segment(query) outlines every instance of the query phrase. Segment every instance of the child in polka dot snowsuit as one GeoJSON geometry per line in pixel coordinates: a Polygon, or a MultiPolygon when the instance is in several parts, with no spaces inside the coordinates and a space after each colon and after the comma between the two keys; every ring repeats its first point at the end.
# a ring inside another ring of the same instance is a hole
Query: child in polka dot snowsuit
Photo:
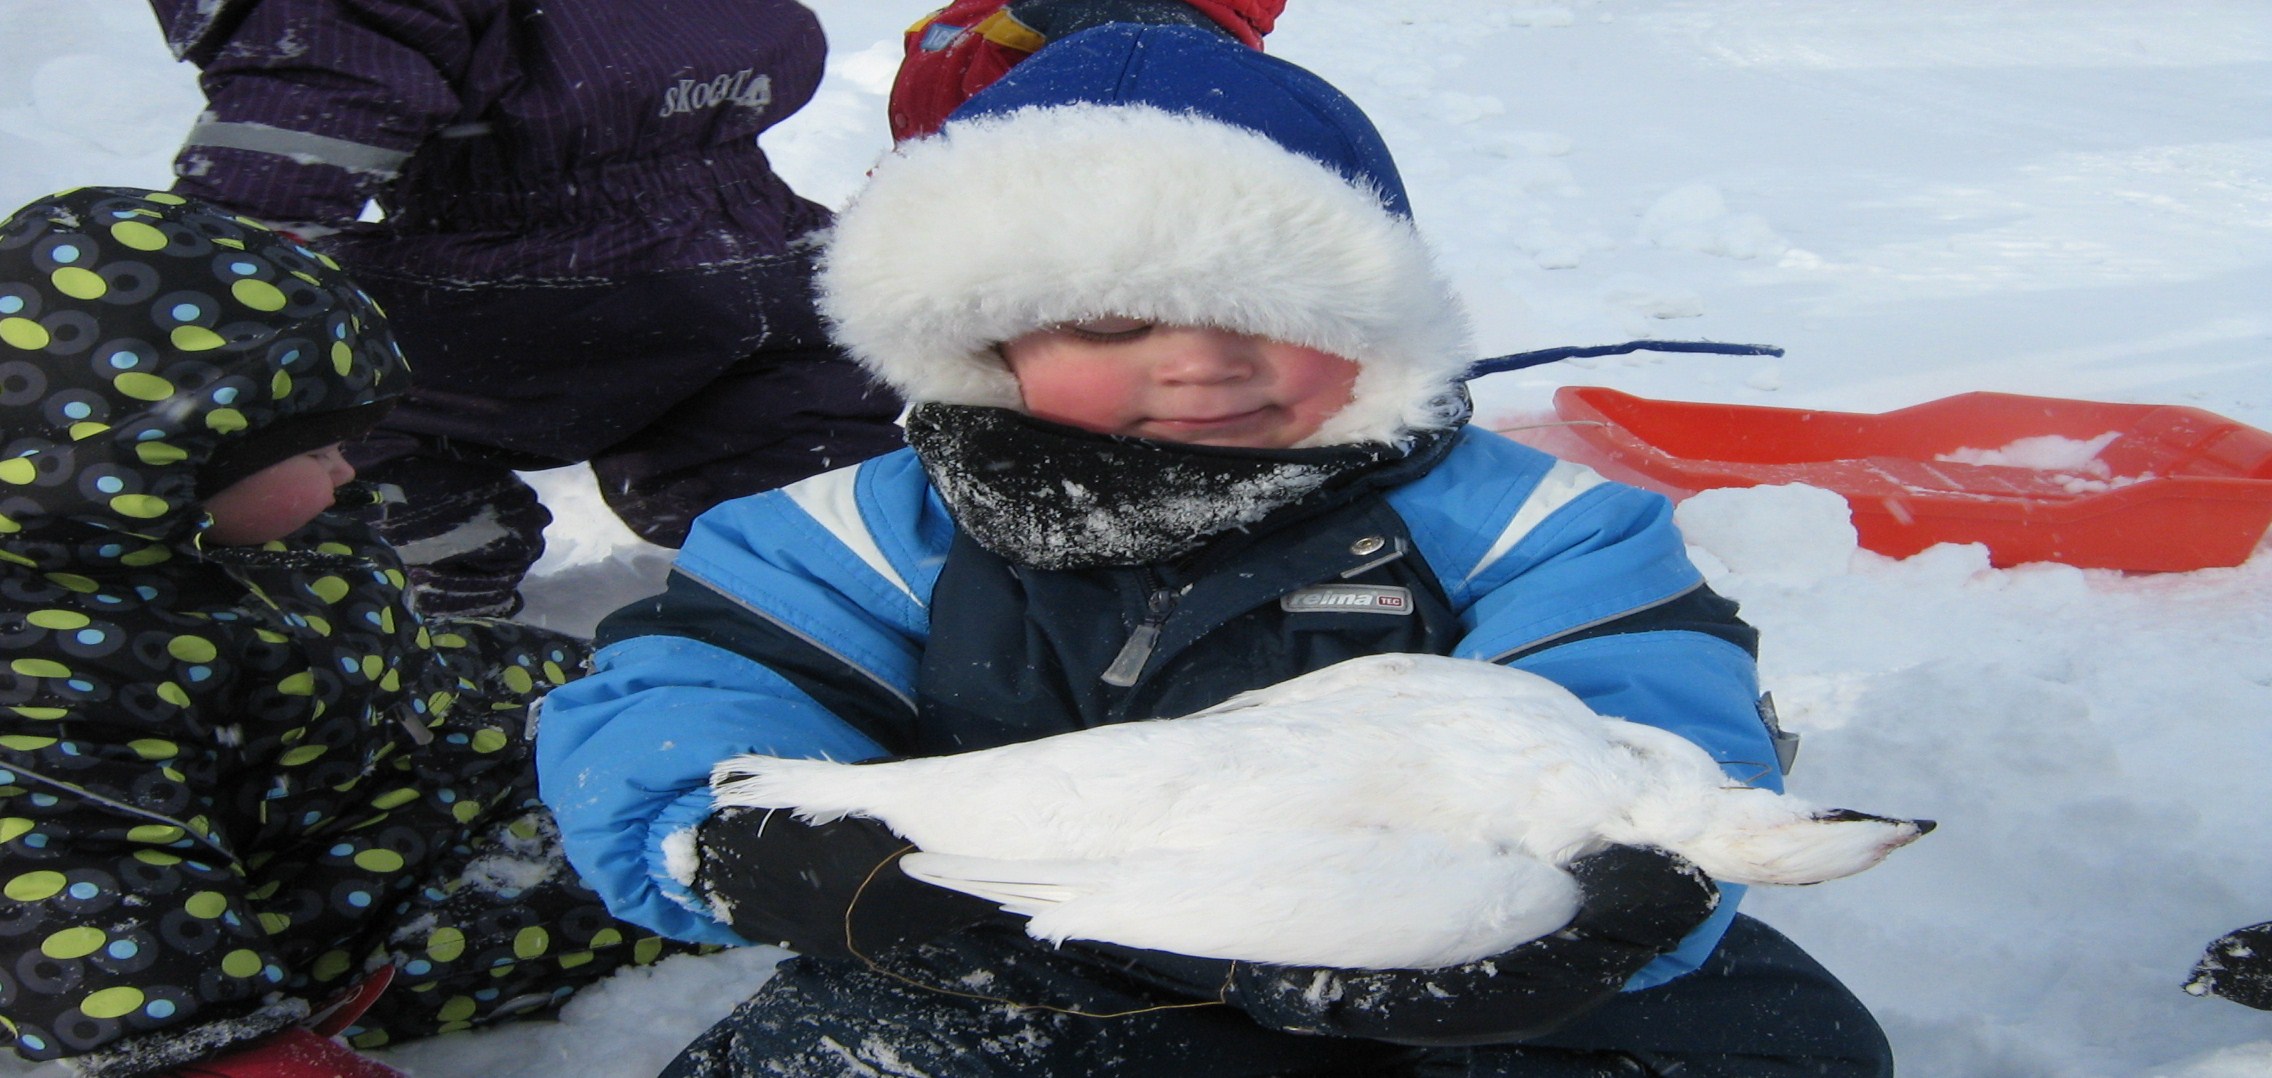
{"type": "Polygon", "coordinates": [[[347,470],[337,444],[371,427],[410,377],[381,314],[333,265],[252,222],[167,193],[84,188],[32,204],[0,224],[0,918],[0,1034],[26,1060],[66,1059],[85,1075],[393,1074],[328,1036],[365,1048],[548,1008],[616,968],[688,949],[613,919],[559,858],[549,816],[536,804],[530,760],[531,704],[582,666],[581,643],[506,621],[423,619],[404,602],[401,560],[363,525],[328,510],[347,470]]]}

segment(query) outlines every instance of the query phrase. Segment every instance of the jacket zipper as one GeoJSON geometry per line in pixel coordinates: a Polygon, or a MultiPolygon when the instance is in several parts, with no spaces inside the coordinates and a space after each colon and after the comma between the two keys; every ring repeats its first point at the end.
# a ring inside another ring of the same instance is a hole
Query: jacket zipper
{"type": "MultiPolygon", "coordinates": [[[[1152,579],[1146,601],[1146,613],[1100,678],[1104,683],[1121,688],[1131,687],[1139,681],[1143,670],[1156,647],[1165,624],[1176,607],[1181,589],[1168,587],[1152,579]]],[[[1406,546],[1399,539],[1377,557],[1340,573],[1339,578],[1346,579],[1405,556],[1406,546]]]]}
{"type": "Polygon", "coordinates": [[[1146,597],[1146,613],[1100,678],[1107,684],[1122,688],[1135,686],[1156,645],[1164,626],[1176,604],[1176,592],[1171,588],[1155,585],[1146,597]]]}

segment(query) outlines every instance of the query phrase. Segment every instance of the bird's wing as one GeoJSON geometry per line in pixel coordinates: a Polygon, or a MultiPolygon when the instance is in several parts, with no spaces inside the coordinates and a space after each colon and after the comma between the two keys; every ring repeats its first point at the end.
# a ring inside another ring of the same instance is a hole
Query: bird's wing
{"type": "Polygon", "coordinates": [[[902,870],[915,879],[998,903],[1006,912],[1029,917],[1093,890],[1099,873],[1109,867],[1109,862],[1070,860],[1013,860],[918,851],[905,856],[900,862],[902,870]]]}
{"type": "Polygon", "coordinates": [[[1574,881],[1551,865],[1511,851],[1388,832],[1306,831],[1229,836],[1219,845],[1195,849],[1152,849],[1109,860],[1012,861],[916,853],[901,862],[911,877],[981,897],[1031,919],[1028,933],[1046,940],[1089,939],[1205,957],[1349,968],[1422,968],[1455,964],[1494,954],[1562,927],[1575,912],[1579,895],[1574,881]]]}

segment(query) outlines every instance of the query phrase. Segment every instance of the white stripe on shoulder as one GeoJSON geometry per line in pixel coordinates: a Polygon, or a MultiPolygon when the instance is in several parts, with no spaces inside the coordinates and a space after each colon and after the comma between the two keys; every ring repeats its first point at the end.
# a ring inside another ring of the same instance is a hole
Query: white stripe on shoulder
{"type": "Polygon", "coordinates": [[[885,556],[860,512],[857,496],[857,483],[861,465],[852,465],[817,475],[782,488],[782,492],[865,563],[919,606],[923,601],[885,556]]]}
{"type": "Polygon", "coordinates": [[[1606,482],[1606,478],[1584,465],[1558,460],[1541,479],[1527,499],[1489,549],[1466,576],[1465,580],[1472,581],[1503,557],[1549,517],[1587,491],[1606,482]]]}

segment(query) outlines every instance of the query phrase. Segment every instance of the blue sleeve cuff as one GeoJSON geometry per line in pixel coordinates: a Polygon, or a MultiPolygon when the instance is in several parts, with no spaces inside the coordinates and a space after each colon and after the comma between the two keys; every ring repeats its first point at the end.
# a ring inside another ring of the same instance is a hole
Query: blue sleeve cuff
{"type": "Polygon", "coordinates": [[[642,903],[641,916],[628,917],[673,938],[690,942],[740,946],[750,944],[713,916],[706,901],[692,887],[697,866],[694,833],[713,811],[708,789],[691,792],[662,809],[654,819],[647,856],[648,877],[653,886],[652,897],[642,903]]]}
{"type": "Polygon", "coordinates": [[[1715,950],[1736,914],[1738,905],[1747,888],[1743,885],[1721,883],[1719,887],[1721,899],[1713,914],[1683,940],[1679,947],[1644,967],[1628,981],[1622,990],[1630,992],[1657,986],[1699,969],[1715,950]]]}

